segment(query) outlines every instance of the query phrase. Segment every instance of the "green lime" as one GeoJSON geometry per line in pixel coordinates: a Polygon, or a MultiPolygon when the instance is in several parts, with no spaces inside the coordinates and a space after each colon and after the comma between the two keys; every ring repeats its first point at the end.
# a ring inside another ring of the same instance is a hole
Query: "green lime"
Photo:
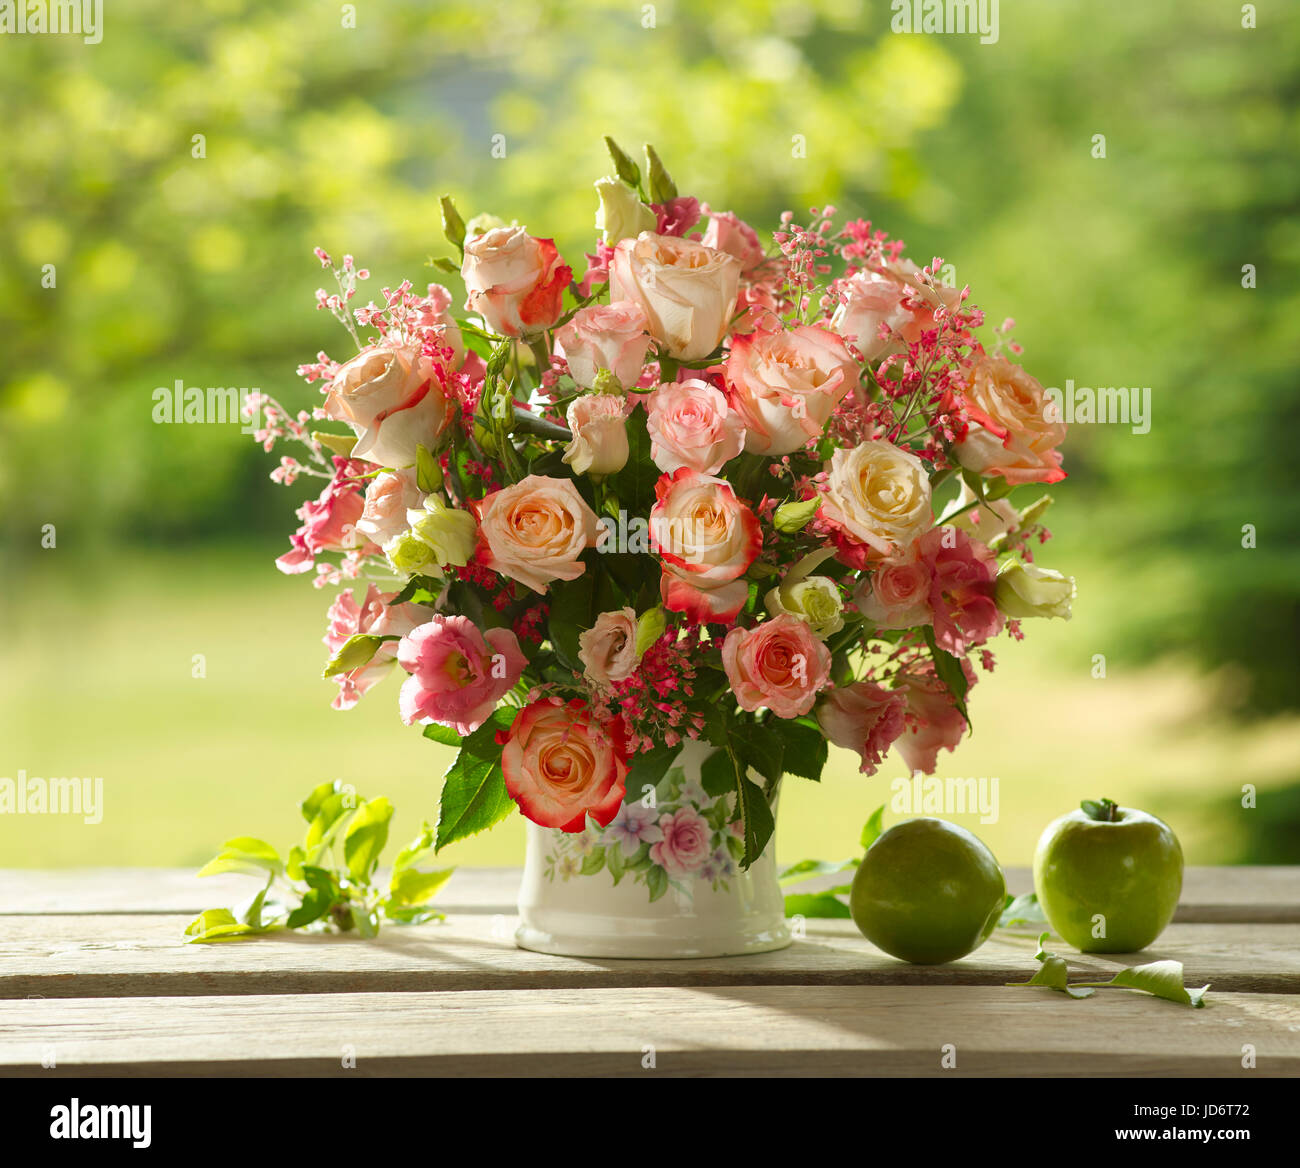
{"type": "Polygon", "coordinates": [[[996,859],[984,843],[961,826],[931,818],[917,818],[900,823],[881,834],[867,850],[853,882],[850,899],[851,915],[862,934],[876,946],[895,957],[917,964],[940,964],[958,959],[980,947],[996,926],[1005,902],[1005,880],[996,859]]]}

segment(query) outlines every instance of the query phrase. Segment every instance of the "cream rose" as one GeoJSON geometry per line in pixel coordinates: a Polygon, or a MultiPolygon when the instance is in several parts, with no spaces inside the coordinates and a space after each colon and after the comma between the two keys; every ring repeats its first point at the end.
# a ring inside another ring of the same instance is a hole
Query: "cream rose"
{"type": "Polygon", "coordinates": [[[574,400],[567,409],[567,421],[573,437],[566,447],[562,460],[578,474],[606,475],[616,473],[624,467],[630,454],[626,423],[628,405],[623,395],[587,394],[574,400]]]}
{"type": "Polygon", "coordinates": [[[745,433],[744,424],[738,413],[730,407],[726,394],[699,378],[663,384],[650,395],[647,403],[649,435],[651,439],[651,458],[661,471],[671,474],[684,465],[709,476],[717,473],[724,464],[739,455],[743,449],[745,433]]]}
{"type": "Polygon", "coordinates": [[[327,417],[346,422],[358,436],[351,456],[382,466],[398,468],[413,466],[419,444],[431,450],[436,449],[452,417],[447,398],[431,361],[421,353],[419,344],[391,346],[382,343],[370,347],[341,367],[333,378],[323,408],[327,417]]]}
{"type": "Polygon", "coordinates": [[[887,263],[883,269],[858,272],[845,283],[843,300],[832,317],[832,329],[843,337],[851,337],[864,360],[873,363],[892,353],[903,353],[908,343],[919,341],[924,330],[934,328],[934,310],[941,305],[953,309],[960,301],[960,291],[943,284],[926,285],[919,280],[920,269],[908,259],[887,263]],[[888,327],[888,335],[881,337],[881,323],[888,327]],[[913,302],[912,308],[903,303],[906,298],[913,302]]]}
{"type": "Polygon", "coordinates": [[[1066,437],[1066,426],[1058,420],[1051,420],[1051,404],[1039,382],[1018,365],[1002,357],[985,357],[975,361],[968,372],[967,386],[960,401],[972,421],[966,438],[954,448],[961,465],[982,475],[1000,475],[1013,485],[1031,482],[1055,483],[1065,477],[1057,447],[1066,437]]]}
{"type": "Polygon", "coordinates": [[[533,238],[523,227],[499,227],[466,241],[461,272],[468,294],[466,308],[481,315],[491,328],[503,336],[516,337],[536,334],[550,327],[561,316],[563,292],[571,280],[572,272],[559,255],[553,240],[533,238]]]}
{"type": "Polygon", "coordinates": [[[639,306],[629,301],[617,301],[608,305],[591,305],[579,310],[570,321],[556,332],[555,339],[577,384],[587,389],[595,386],[599,372],[607,369],[624,388],[637,385],[650,342],[645,314],[639,306]]]}
{"type": "Polygon", "coordinates": [[[586,568],[579,558],[584,549],[595,546],[598,533],[597,518],[570,480],[530,474],[518,483],[489,494],[477,504],[480,529],[480,559],[492,569],[542,594],[551,580],[575,580],[586,568]]]}
{"type": "Polygon", "coordinates": [[[735,257],[686,239],[657,235],[647,230],[635,238],[620,241],[610,262],[610,285],[612,301],[629,300],[641,307],[647,317],[649,332],[670,356],[679,360],[698,360],[712,352],[725,336],[736,302],[741,265],[735,257]]]}
{"type": "Polygon", "coordinates": [[[734,338],[726,367],[726,380],[735,406],[745,422],[747,451],[768,455],[783,455],[796,451],[821,434],[834,408],[857,383],[859,369],[842,339],[822,327],[801,325],[790,329],[762,330],[734,338]]]}
{"type": "Polygon", "coordinates": [[[821,515],[855,541],[864,545],[881,558],[907,546],[932,524],[931,489],[924,465],[914,454],[886,441],[874,439],[851,449],[837,449],[832,456],[831,467],[822,498],[821,515]]]}
{"type": "Polygon", "coordinates": [[[635,672],[639,658],[636,650],[637,640],[637,618],[634,608],[627,607],[620,610],[600,613],[593,628],[579,634],[579,658],[583,664],[585,676],[598,684],[605,685],[624,680],[635,672]]]}

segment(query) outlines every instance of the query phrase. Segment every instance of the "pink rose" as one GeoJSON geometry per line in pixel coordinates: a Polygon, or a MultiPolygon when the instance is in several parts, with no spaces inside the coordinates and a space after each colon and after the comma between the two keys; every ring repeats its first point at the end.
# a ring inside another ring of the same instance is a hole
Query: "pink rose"
{"type": "Polygon", "coordinates": [[[936,644],[955,656],[962,656],[971,645],[986,641],[1001,631],[1004,618],[995,601],[996,557],[988,547],[957,528],[945,526],[932,529],[917,540],[917,550],[930,572],[930,601],[936,644]]]}
{"type": "Polygon", "coordinates": [[[889,748],[905,729],[905,700],[902,694],[886,690],[872,682],[862,681],[849,686],[834,688],[817,706],[816,717],[828,740],[840,747],[858,752],[862,759],[860,772],[869,776],[875,774],[889,748]]]}
{"type": "Polygon", "coordinates": [[[647,407],[652,460],[661,471],[670,474],[684,466],[707,475],[716,475],[724,464],[740,454],[744,446],[745,431],[742,419],[729,405],[725,393],[704,381],[694,378],[662,385],[649,396],[647,407]]]}
{"type": "Polygon", "coordinates": [[[883,269],[861,271],[846,281],[843,289],[845,298],[832,317],[831,327],[842,337],[851,338],[865,362],[874,363],[889,355],[905,352],[908,344],[919,342],[924,331],[935,328],[934,311],[941,304],[950,309],[959,303],[960,291],[942,284],[926,285],[918,279],[920,270],[913,262],[904,259],[889,263],[883,269]],[[887,336],[881,337],[882,323],[888,329],[887,336]]]}
{"type": "Polygon", "coordinates": [[[649,521],[651,548],[662,560],[661,594],[666,609],[684,613],[693,623],[732,621],[748,597],[748,585],[741,579],[761,550],[762,534],[755,514],[737,499],[729,483],[683,466],[671,475],[662,475],[656,484],[656,502],[649,521]]]}
{"type": "Polygon", "coordinates": [[[509,731],[502,754],[501,764],[507,791],[530,822],[572,833],[584,831],[588,814],[603,828],[613,820],[625,796],[625,780],[628,769],[626,745],[617,719],[603,726],[594,722],[589,709],[577,698],[565,704],[558,696],[537,700],[520,711],[509,731]]]}
{"type": "Polygon", "coordinates": [[[461,272],[468,294],[466,308],[481,315],[491,329],[503,336],[516,337],[534,335],[552,326],[563,313],[562,297],[571,280],[572,272],[559,255],[553,240],[531,237],[523,227],[500,227],[466,241],[461,272]]]}
{"type": "Polygon", "coordinates": [[[585,676],[601,686],[627,679],[636,671],[638,660],[636,651],[637,619],[634,608],[627,607],[620,610],[600,613],[592,629],[581,632],[579,636],[579,658],[583,664],[585,676]]]}
{"type": "Polygon", "coordinates": [[[669,355],[681,361],[697,360],[710,354],[725,337],[737,297],[740,263],[733,257],[688,240],[643,231],[637,238],[620,240],[610,263],[610,292],[612,301],[633,301],[645,312],[649,332],[669,355]]]}
{"type": "Polygon", "coordinates": [[[734,628],[727,634],[722,647],[723,664],[736,700],[743,709],[755,710],[765,706],[780,718],[791,718],[806,714],[812,709],[818,691],[828,683],[831,660],[830,651],[813,633],[807,622],[789,614],[781,614],[750,629],[734,628]]]}
{"type": "Polygon", "coordinates": [[[366,488],[363,513],[356,524],[356,530],[381,547],[408,529],[407,510],[420,509],[425,495],[418,488],[415,469],[411,468],[396,472],[386,472],[376,475],[366,488]]]}
{"type": "Polygon", "coordinates": [[[351,456],[382,466],[401,468],[415,464],[418,444],[436,450],[452,416],[440,369],[422,352],[418,343],[395,345],[384,342],[371,346],[341,367],[332,379],[323,408],[327,417],[347,422],[358,437],[351,456]]]}
{"type": "MultiPolygon", "coordinates": [[[[323,640],[332,658],[352,636],[360,633],[378,635],[404,635],[414,629],[427,614],[415,605],[404,604],[390,607],[389,603],[397,593],[382,594],[372,583],[368,588],[364,601],[359,604],[350,589],[340,592],[328,611],[328,628],[323,640]]],[[[332,678],[339,684],[339,691],[332,703],[333,709],[344,710],[352,708],[366,692],[389,672],[396,659],[396,644],[383,641],[367,664],[332,678]]]]}
{"type": "Polygon", "coordinates": [[[820,436],[834,408],[857,383],[860,370],[841,339],[822,327],[802,325],[787,329],[763,330],[734,338],[724,372],[734,405],[743,419],[746,430],[745,448],[752,453],[782,455],[794,452],[820,436]]]}
{"type": "Polygon", "coordinates": [[[291,550],[275,560],[277,567],[286,574],[299,574],[313,567],[316,556],[324,552],[360,549],[364,551],[372,550],[356,528],[365,507],[358,476],[368,469],[363,465],[338,456],[333,456],[334,475],[316,500],[306,502],[295,512],[303,523],[290,538],[291,550]]]}
{"type": "Polygon", "coordinates": [[[710,853],[711,831],[707,822],[697,811],[690,807],[683,807],[675,813],[662,815],[659,820],[659,827],[663,834],[663,839],[650,847],[650,859],[666,871],[669,876],[680,877],[692,874],[704,864],[710,853]]]}
{"type": "Polygon", "coordinates": [[[914,541],[902,554],[878,562],[869,578],[863,581],[855,598],[856,606],[866,618],[882,629],[897,629],[914,627],[931,623],[932,617],[930,603],[931,567],[921,559],[919,543],[914,541]]]}
{"type": "Polygon", "coordinates": [[[630,451],[626,423],[629,406],[624,394],[587,393],[577,398],[569,405],[566,417],[573,437],[566,447],[563,460],[577,474],[609,475],[618,472],[627,462],[630,451]]]}
{"type": "Polygon", "coordinates": [[[481,632],[467,617],[438,615],[407,633],[397,645],[397,661],[411,675],[402,685],[399,701],[400,714],[406,724],[435,722],[452,727],[463,736],[473,733],[490,715],[498,702],[516,683],[527,663],[514,633],[501,627],[481,632]]]}
{"type": "Polygon", "coordinates": [[[488,567],[529,587],[535,592],[544,593],[550,580],[574,580],[586,570],[579,557],[586,548],[597,545],[598,519],[580,495],[572,481],[531,474],[514,485],[491,493],[474,505],[480,525],[478,558],[488,567]]]}
{"type": "Polygon", "coordinates": [[[1061,466],[1062,456],[1056,449],[1065,438],[1067,429],[1039,383],[1020,366],[1002,357],[981,357],[969,369],[966,389],[959,401],[973,421],[964,440],[954,448],[961,465],[982,475],[1000,475],[1013,485],[1031,482],[1055,483],[1067,477],[1061,466]]]}
{"type": "Polygon", "coordinates": [[[634,386],[639,379],[650,342],[645,314],[639,306],[629,301],[619,301],[608,305],[590,305],[579,310],[570,321],[555,333],[556,346],[561,350],[576,383],[586,388],[594,387],[600,370],[610,371],[623,387],[634,386]]]}
{"type": "MultiPolygon", "coordinates": [[[[906,706],[906,723],[904,731],[895,744],[911,773],[933,774],[937,765],[937,754],[940,749],[954,750],[966,732],[967,724],[955,705],[947,688],[932,672],[905,675],[894,690],[903,696],[906,706]]],[[[968,680],[973,682],[974,674],[969,662],[962,661],[968,680]]]]}
{"type": "Polygon", "coordinates": [[[701,242],[706,246],[733,256],[740,262],[742,275],[748,275],[756,267],[764,261],[765,255],[757,234],[751,226],[730,212],[709,212],[709,225],[701,242]]]}

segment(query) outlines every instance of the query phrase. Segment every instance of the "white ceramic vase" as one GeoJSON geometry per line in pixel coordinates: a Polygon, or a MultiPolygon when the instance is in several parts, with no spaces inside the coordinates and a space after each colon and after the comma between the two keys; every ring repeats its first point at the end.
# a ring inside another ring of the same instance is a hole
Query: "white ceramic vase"
{"type": "Polygon", "coordinates": [[[735,955],[780,949],[791,943],[774,858],[774,840],[747,871],[738,867],[743,845],[736,829],[735,793],[712,798],[700,786],[700,766],[714,748],[688,739],[664,777],[652,791],[632,791],[615,819],[604,829],[590,825],[584,833],[567,833],[528,823],[526,860],[519,900],[520,925],[515,936],[521,948],[558,955],[600,958],[684,958],[735,955]]]}

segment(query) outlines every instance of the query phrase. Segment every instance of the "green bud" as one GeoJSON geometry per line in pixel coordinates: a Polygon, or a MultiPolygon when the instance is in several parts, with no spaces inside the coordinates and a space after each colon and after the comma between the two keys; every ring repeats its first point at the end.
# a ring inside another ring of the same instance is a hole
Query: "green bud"
{"type": "Polygon", "coordinates": [[[773,515],[773,525],[779,533],[791,534],[800,531],[815,515],[821,503],[820,496],[815,495],[808,500],[786,502],[777,507],[773,515]]]}
{"type": "Polygon", "coordinates": [[[432,453],[422,445],[417,445],[417,484],[420,490],[426,493],[437,490],[442,486],[443,478],[441,467],[432,453]]]}
{"type": "Polygon", "coordinates": [[[662,606],[657,606],[639,615],[637,622],[635,646],[636,657],[640,658],[652,644],[656,642],[666,630],[666,618],[662,606]]]}
{"type": "Polygon", "coordinates": [[[664,167],[652,145],[647,143],[644,147],[649,183],[649,192],[651,201],[657,204],[665,204],[677,196],[677,188],[672,178],[664,167]]]}
{"type": "Polygon", "coordinates": [[[450,196],[445,194],[440,201],[443,231],[446,239],[462,252],[466,235],[465,225],[450,196]]]}
{"type": "Polygon", "coordinates": [[[604,141],[619,178],[634,188],[640,186],[640,171],[636,164],[618,145],[610,136],[605,136],[604,141]]]}

